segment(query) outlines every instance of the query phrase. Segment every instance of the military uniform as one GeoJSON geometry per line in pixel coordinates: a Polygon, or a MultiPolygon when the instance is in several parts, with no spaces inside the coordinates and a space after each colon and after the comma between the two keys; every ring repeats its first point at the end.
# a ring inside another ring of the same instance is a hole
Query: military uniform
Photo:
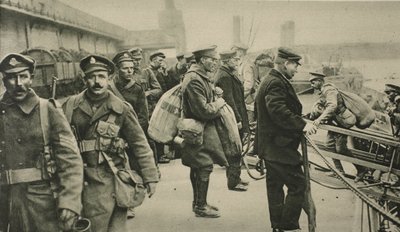
{"type": "MultiPolygon", "coordinates": [[[[298,149],[302,132],[307,123],[301,118],[302,106],[289,80],[280,72],[276,69],[272,69],[268,76],[262,80],[256,97],[257,117],[256,146],[259,156],[265,160],[267,171],[266,183],[271,226],[277,231],[277,229],[286,230],[294,230],[299,229],[299,219],[301,212],[305,194],[305,178],[301,167],[302,161],[298,149]],[[287,194],[284,193],[283,186],[287,186],[287,194]]],[[[301,58],[300,56],[286,49],[279,48],[278,58],[298,63],[301,58]]]]}
{"type": "MultiPolygon", "coordinates": [[[[110,156],[113,162],[118,169],[126,169],[127,167],[125,154],[120,152],[121,150],[128,149],[127,155],[130,163],[134,159],[138,164],[140,168],[139,172],[143,178],[144,183],[158,182],[158,176],[152,153],[142,129],[139,124],[138,120],[130,106],[126,104],[109,91],[106,91],[99,99],[93,98],[88,89],[83,92],[67,100],[63,107],[66,114],[70,121],[71,125],[75,128],[78,139],[84,164],[84,177],[85,183],[83,191],[83,215],[92,221],[92,230],[98,232],[105,232],[126,231],[126,226],[127,208],[118,207],[114,198],[114,176],[109,167],[102,154],[105,153],[110,156]],[[124,147],[125,142],[129,148],[124,147]]],[[[89,59],[93,67],[98,63],[105,63],[107,67],[111,67],[112,63],[105,58],[93,55],[83,59],[80,66],[84,70],[92,69],[87,65],[89,59]]]]}
{"type": "MultiPolygon", "coordinates": [[[[182,107],[184,118],[194,119],[204,124],[203,141],[201,145],[186,144],[182,150],[182,163],[191,168],[190,175],[193,191],[193,210],[197,216],[206,217],[220,217],[217,209],[207,204],[207,195],[209,183],[209,178],[213,168],[214,162],[223,166],[228,166],[228,165],[216,127],[216,121],[221,115],[219,110],[223,105],[223,101],[216,102],[213,87],[204,67],[198,64],[193,64],[185,76],[182,85],[182,107]]],[[[215,47],[203,48],[193,52],[196,57],[211,57],[216,59],[215,47]]]]}
{"type": "MultiPolygon", "coordinates": [[[[81,198],[83,179],[82,162],[75,139],[68,123],[56,102],[41,99],[30,89],[22,102],[15,102],[7,91],[0,101],[0,231],[23,232],[50,232],[59,231],[59,214],[62,209],[67,209],[79,215],[82,209],[81,198]],[[45,153],[45,141],[42,127],[45,123],[48,127],[47,134],[52,155],[45,153]],[[46,122],[45,112],[41,110],[47,110],[48,119],[46,122]],[[50,179],[48,168],[52,170],[50,179]],[[58,197],[54,198],[53,193],[57,193],[58,197]],[[39,106],[45,102],[44,108],[39,106]]],[[[24,63],[26,58],[18,54],[12,54],[4,59],[0,65],[0,69],[3,73],[8,68],[3,64],[11,61],[24,63]]],[[[14,62],[14,66],[19,65],[14,62]]]]}

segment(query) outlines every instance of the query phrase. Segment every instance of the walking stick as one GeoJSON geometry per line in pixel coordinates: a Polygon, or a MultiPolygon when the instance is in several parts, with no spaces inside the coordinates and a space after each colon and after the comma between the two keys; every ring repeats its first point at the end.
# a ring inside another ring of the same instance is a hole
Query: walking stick
{"type": "Polygon", "coordinates": [[[303,205],[303,208],[306,213],[308,217],[308,226],[309,232],[315,232],[316,224],[316,210],[314,202],[312,198],[311,191],[310,180],[309,163],[307,149],[307,144],[305,136],[301,136],[301,144],[303,160],[304,171],[305,175],[306,185],[305,197],[303,205]]]}

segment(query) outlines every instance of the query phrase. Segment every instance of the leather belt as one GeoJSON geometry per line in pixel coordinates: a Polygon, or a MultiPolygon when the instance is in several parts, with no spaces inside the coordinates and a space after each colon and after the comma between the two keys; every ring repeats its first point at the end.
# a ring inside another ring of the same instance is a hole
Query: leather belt
{"type": "Polygon", "coordinates": [[[10,185],[14,184],[32,182],[41,180],[45,180],[45,178],[43,178],[42,172],[40,169],[34,168],[27,168],[25,169],[20,169],[12,170],[0,171],[0,185],[10,185]]]}
{"type": "Polygon", "coordinates": [[[79,142],[78,141],[79,148],[82,153],[85,152],[93,151],[98,150],[96,144],[97,146],[96,140],[94,139],[92,140],[83,140],[79,142]]]}

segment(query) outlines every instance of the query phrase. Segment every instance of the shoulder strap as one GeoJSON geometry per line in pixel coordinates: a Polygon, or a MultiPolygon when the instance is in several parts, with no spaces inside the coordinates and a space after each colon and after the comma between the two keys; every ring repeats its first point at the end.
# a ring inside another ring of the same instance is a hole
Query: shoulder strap
{"type": "Polygon", "coordinates": [[[117,97],[124,101],[125,101],[125,99],[118,89],[117,88],[113,80],[112,81],[111,79],[110,84],[111,89],[117,97]]]}
{"type": "Polygon", "coordinates": [[[39,97],[39,101],[40,109],[39,107],[40,117],[40,121],[43,137],[44,145],[46,150],[46,147],[49,147],[50,140],[49,137],[49,119],[48,112],[49,114],[48,104],[48,100],[40,98],[39,97]]]}
{"type": "Polygon", "coordinates": [[[75,103],[79,95],[73,95],[67,100],[64,114],[65,114],[67,120],[70,125],[72,120],[72,115],[75,108],[75,103]]]}

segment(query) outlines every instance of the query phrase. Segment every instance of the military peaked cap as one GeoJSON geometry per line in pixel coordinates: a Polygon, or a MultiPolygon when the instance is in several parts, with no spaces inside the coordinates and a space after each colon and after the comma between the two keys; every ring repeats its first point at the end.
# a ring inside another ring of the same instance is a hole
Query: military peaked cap
{"type": "Polygon", "coordinates": [[[157,57],[159,57],[166,58],[165,54],[159,51],[158,51],[151,53],[149,57],[150,61],[154,58],[157,57]]]}
{"type": "Polygon", "coordinates": [[[133,47],[135,48],[132,48],[128,50],[131,54],[133,58],[142,58],[142,54],[143,50],[142,49],[138,47],[133,47]]]}
{"type": "Polygon", "coordinates": [[[120,63],[125,61],[129,62],[133,62],[133,59],[131,53],[128,51],[122,51],[118,53],[117,53],[112,60],[114,64],[118,66],[119,64],[120,63]]]}
{"type": "Polygon", "coordinates": [[[176,54],[176,57],[179,61],[179,59],[183,59],[184,57],[184,53],[182,52],[180,52],[176,54]]]}
{"type": "Polygon", "coordinates": [[[400,86],[393,84],[385,84],[385,88],[384,92],[386,93],[391,92],[396,92],[400,94],[400,86]]]}
{"type": "Polygon", "coordinates": [[[107,58],[99,55],[90,55],[83,58],[80,62],[80,67],[85,74],[88,74],[95,71],[106,71],[110,74],[114,73],[115,68],[113,62],[107,58]]]}
{"type": "Polygon", "coordinates": [[[234,44],[233,44],[231,49],[233,50],[236,49],[248,50],[249,48],[248,46],[242,43],[236,43],[234,44]]]}
{"type": "Polygon", "coordinates": [[[35,66],[36,62],[33,58],[28,56],[15,53],[10,53],[5,56],[0,62],[0,72],[2,72],[7,74],[14,73],[18,73],[27,70],[31,73],[35,70],[35,66]]]}
{"type": "Polygon", "coordinates": [[[201,47],[196,49],[192,52],[196,58],[205,57],[210,57],[216,59],[218,59],[219,58],[217,53],[216,50],[217,46],[215,45],[210,45],[212,46],[207,46],[201,47]]]}
{"type": "Polygon", "coordinates": [[[235,51],[231,50],[227,51],[220,52],[220,59],[222,60],[226,60],[230,59],[235,58],[239,59],[239,57],[237,56],[235,51]]]}
{"type": "Polygon", "coordinates": [[[309,72],[309,73],[311,76],[309,79],[310,82],[317,79],[323,79],[327,76],[326,75],[320,72],[316,71],[317,72],[309,72]]]}
{"type": "Polygon", "coordinates": [[[195,64],[195,61],[196,63],[195,58],[193,53],[186,53],[185,52],[184,57],[188,63],[190,62],[194,62],[195,64]]]}
{"type": "Polygon", "coordinates": [[[299,65],[301,65],[299,61],[303,58],[299,55],[295,53],[295,52],[288,48],[280,47],[278,50],[278,56],[277,58],[283,59],[285,60],[292,61],[298,64],[299,65]]]}

